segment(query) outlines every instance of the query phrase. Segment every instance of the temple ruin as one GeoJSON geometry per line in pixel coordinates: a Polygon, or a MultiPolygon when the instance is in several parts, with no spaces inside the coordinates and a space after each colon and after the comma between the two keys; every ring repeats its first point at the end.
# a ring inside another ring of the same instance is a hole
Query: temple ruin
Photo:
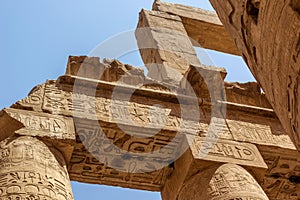
{"type": "Polygon", "coordinates": [[[299,80],[299,73],[294,73],[299,67],[299,44],[294,41],[299,36],[299,3],[292,0],[290,4],[283,1],[252,1],[241,2],[229,0],[225,2],[211,0],[218,14],[193,7],[155,1],[152,10],[142,10],[139,15],[139,22],[135,33],[141,56],[148,70],[147,76],[142,69],[118,61],[85,56],[69,56],[66,73],[55,80],[48,80],[43,84],[34,87],[27,97],[0,111],[0,200],[73,200],[70,180],[89,183],[160,192],[163,200],[279,200],[300,199],[300,162],[298,128],[299,119],[297,115],[300,109],[297,100],[299,80]],[[198,59],[193,46],[197,46],[243,57],[260,83],[232,83],[224,81],[227,73],[225,69],[214,66],[206,66],[198,59]],[[263,39],[265,33],[260,29],[269,29],[275,38],[267,40],[263,39]],[[279,23],[280,30],[267,25],[270,18],[279,23]],[[287,10],[273,13],[282,20],[276,20],[269,9],[277,10],[283,9],[287,10]],[[282,65],[292,66],[288,73],[283,73],[282,65]],[[285,17],[294,20],[289,24],[284,24],[285,17]],[[277,69],[269,75],[270,65],[277,69]],[[275,73],[280,73],[280,79],[276,81],[275,73]],[[273,50],[263,51],[272,44],[273,50]],[[291,40],[281,40],[290,34],[291,40]]]}

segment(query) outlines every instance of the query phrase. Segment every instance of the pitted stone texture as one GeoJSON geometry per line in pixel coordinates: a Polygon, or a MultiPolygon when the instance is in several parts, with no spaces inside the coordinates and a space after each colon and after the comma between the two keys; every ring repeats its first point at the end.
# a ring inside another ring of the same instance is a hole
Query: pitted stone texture
{"type": "Polygon", "coordinates": [[[65,161],[63,155],[54,147],[49,147],[38,139],[28,136],[14,137],[14,136],[0,142],[0,151],[1,155],[0,162],[0,199],[34,199],[57,200],[72,200],[73,198],[68,174],[65,161]]]}

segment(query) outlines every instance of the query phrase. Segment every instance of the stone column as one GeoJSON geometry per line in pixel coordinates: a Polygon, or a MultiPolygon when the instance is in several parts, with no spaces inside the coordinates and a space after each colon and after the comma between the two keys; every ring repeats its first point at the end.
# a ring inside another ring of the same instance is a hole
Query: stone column
{"type": "Polygon", "coordinates": [[[44,113],[17,109],[5,109],[0,112],[0,200],[73,200],[67,166],[69,162],[74,148],[75,136],[74,124],[72,118],[44,113]]]}
{"type": "MultiPolygon", "coordinates": [[[[186,135],[187,141],[189,148],[179,159],[174,162],[172,174],[167,179],[161,193],[163,200],[239,200],[264,200],[268,199],[264,192],[256,180],[262,181],[267,167],[259,151],[255,145],[249,143],[239,142],[222,139],[218,139],[217,141],[213,141],[212,137],[203,137],[186,135]],[[244,169],[250,170],[249,172],[244,169]]],[[[216,127],[215,130],[220,128],[220,120],[212,120],[212,127],[216,127]]],[[[224,133],[226,127],[223,127],[221,138],[227,137],[224,133]]]]}
{"type": "Polygon", "coordinates": [[[264,192],[261,187],[249,172],[246,171],[243,167],[233,164],[224,164],[217,169],[212,175],[210,182],[205,183],[207,179],[202,177],[208,177],[211,172],[211,170],[204,171],[199,173],[186,182],[178,196],[178,200],[191,200],[195,199],[208,200],[267,200],[269,199],[264,192]]]}
{"type": "Polygon", "coordinates": [[[46,145],[45,143],[34,137],[28,136],[12,136],[7,138],[0,143],[0,199],[19,200],[72,200],[73,198],[68,174],[64,157],[61,152],[51,145],[46,145]]]}

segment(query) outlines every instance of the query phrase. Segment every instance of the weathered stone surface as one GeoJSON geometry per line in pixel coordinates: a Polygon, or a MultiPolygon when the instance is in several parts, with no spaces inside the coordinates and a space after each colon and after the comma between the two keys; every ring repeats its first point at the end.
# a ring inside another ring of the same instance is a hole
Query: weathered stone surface
{"type": "Polygon", "coordinates": [[[156,0],[153,5],[153,10],[165,12],[172,15],[180,17],[188,35],[193,41],[193,45],[226,53],[241,55],[234,42],[223,26],[216,13],[188,6],[182,5],[163,2],[156,0]]]}
{"type": "Polygon", "coordinates": [[[269,199],[255,179],[251,174],[241,167],[237,165],[231,164],[226,164],[221,166],[214,172],[212,170],[208,170],[201,173],[195,174],[190,180],[186,182],[177,198],[178,200],[199,199],[220,200],[228,199],[250,200],[248,199],[263,200],[267,200],[269,199]],[[208,181],[203,177],[205,173],[210,175],[211,177],[210,181],[208,181]]]}
{"type": "Polygon", "coordinates": [[[39,140],[33,137],[27,136],[12,136],[0,142],[0,199],[26,199],[69,200],[73,199],[70,183],[65,161],[63,156],[55,147],[51,146],[49,147],[39,140]]]}
{"type": "Polygon", "coordinates": [[[187,95],[194,94],[201,98],[211,99],[211,101],[224,101],[265,108],[271,108],[271,106],[266,98],[264,93],[262,93],[259,85],[255,82],[242,83],[232,82],[223,82],[227,74],[226,69],[212,66],[198,65],[200,66],[190,66],[189,70],[185,73],[184,77],[181,82],[181,87],[184,88],[187,95]],[[186,86],[190,84],[190,87],[186,86]]]}
{"type": "Polygon", "coordinates": [[[230,163],[239,164],[245,166],[250,166],[253,168],[261,168],[266,169],[267,167],[263,159],[255,145],[247,143],[229,141],[227,140],[222,140],[218,139],[214,140],[207,138],[203,138],[196,136],[197,137],[192,137],[188,135],[188,140],[191,151],[194,159],[216,162],[225,163],[230,163]]]}
{"type": "Polygon", "coordinates": [[[13,118],[6,112],[2,110],[0,113],[0,141],[2,141],[9,137],[13,135],[15,131],[19,129],[24,128],[24,124],[17,120],[13,118]]]}
{"type": "Polygon", "coordinates": [[[226,70],[223,68],[201,65],[195,66],[197,65],[191,65],[188,70],[184,75],[184,77],[181,81],[181,87],[185,89],[187,95],[194,95],[200,98],[204,98],[208,100],[213,102],[220,101],[226,101],[225,91],[224,84],[224,80],[227,74],[226,70]]]}
{"type": "Polygon", "coordinates": [[[177,86],[182,78],[182,75],[188,70],[190,63],[195,65],[200,64],[191,42],[179,17],[162,12],[156,11],[150,11],[142,10],[140,13],[140,17],[136,33],[136,37],[141,55],[144,62],[149,71],[148,75],[149,77],[162,82],[174,83],[177,86]]]}
{"type": "Polygon", "coordinates": [[[276,1],[227,1],[223,2],[216,0],[210,0],[217,12],[226,29],[234,40],[238,48],[242,53],[244,59],[266,94],[266,96],[274,109],[284,127],[293,140],[299,150],[300,142],[300,127],[299,129],[300,119],[299,114],[300,108],[299,97],[300,91],[299,82],[300,78],[299,39],[299,32],[300,22],[298,1],[286,1],[282,0],[276,1]]]}
{"type": "Polygon", "coordinates": [[[300,186],[299,182],[300,178],[300,159],[299,153],[295,150],[291,151],[291,150],[275,148],[275,147],[271,148],[267,146],[260,146],[259,149],[262,153],[265,161],[268,166],[268,170],[267,171],[264,179],[261,183],[262,187],[271,200],[282,200],[299,199],[300,195],[300,186]]]}
{"type": "Polygon", "coordinates": [[[290,138],[285,132],[283,128],[280,125],[278,126],[279,121],[271,123],[269,122],[257,123],[238,120],[234,120],[226,119],[226,122],[230,131],[232,134],[235,141],[248,142],[261,145],[272,146],[277,146],[283,148],[294,150],[296,148],[295,147],[290,138]]]}
{"type": "Polygon", "coordinates": [[[33,88],[27,97],[17,102],[11,106],[12,108],[29,110],[34,111],[38,111],[38,112],[42,111],[42,102],[44,98],[44,83],[33,88]]]}
{"type": "Polygon", "coordinates": [[[68,61],[66,73],[68,75],[76,76],[86,78],[100,80],[110,82],[119,82],[123,84],[135,85],[139,85],[145,82],[145,78],[143,69],[134,67],[120,62],[117,60],[109,60],[105,59],[100,64],[100,57],[74,56],[70,56],[68,61]]]}
{"type": "Polygon", "coordinates": [[[73,119],[62,116],[52,115],[44,113],[23,110],[15,109],[3,109],[1,116],[1,123],[3,123],[0,130],[1,140],[3,140],[15,134],[26,136],[38,137],[44,141],[51,141],[62,152],[68,164],[71,157],[75,140],[75,131],[74,126],[73,119]],[[7,131],[7,133],[4,132],[7,131]]]}
{"type": "Polygon", "coordinates": [[[160,132],[153,136],[145,129],[141,128],[139,132],[135,132],[132,128],[130,130],[120,129],[116,126],[95,122],[88,120],[76,119],[77,141],[68,171],[72,180],[84,182],[110,185],[155,191],[160,191],[165,179],[169,172],[169,165],[175,157],[176,151],[176,143],[172,142],[174,146],[163,148],[170,143],[175,134],[160,132]],[[157,154],[153,152],[158,151],[157,154]],[[159,168],[156,169],[157,164],[159,168]]]}

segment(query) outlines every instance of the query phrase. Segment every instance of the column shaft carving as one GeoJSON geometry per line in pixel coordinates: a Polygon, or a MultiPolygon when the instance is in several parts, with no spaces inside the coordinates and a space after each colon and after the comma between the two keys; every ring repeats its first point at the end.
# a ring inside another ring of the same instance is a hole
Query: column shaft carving
{"type": "Polygon", "coordinates": [[[224,164],[217,169],[213,174],[212,170],[208,170],[197,174],[193,176],[185,182],[178,196],[178,200],[192,200],[196,199],[211,200],[267,200],[269,199],[255,179],[250,173],[240,166],[233,164],[224,164]],[[204,177],[211,177],[211,179],[203,178],[204,177]],[[211,175],[207,174],[208,173],[212,173],[211,175]]]}
{"type": "Polygon", "coordinates": [[[0,142],[0,200],[72,200],[73,198],[65,160],[61,152],[50,145],[46,145],[45,143],[34,137],[28,136],[12,136],[0,142]]]}

